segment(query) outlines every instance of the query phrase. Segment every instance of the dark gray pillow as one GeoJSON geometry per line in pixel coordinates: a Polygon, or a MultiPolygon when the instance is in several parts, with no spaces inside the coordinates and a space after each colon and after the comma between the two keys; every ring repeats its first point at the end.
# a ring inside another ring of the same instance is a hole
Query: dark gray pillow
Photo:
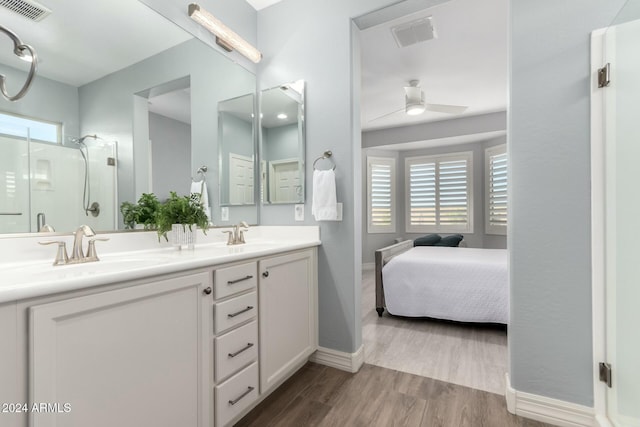
{"type": "Polygon", "coordinates": [[[435,243],[434,246],[458,247],[460,242],[462,241],[464,237],[462,235],[458,234],[455,234],[447,236],[441,238],[439,242],[435,243]]]}
{"type": "Polygon", "coordinates": [[[428,234],[430,235],[423,236],[418,238],[414,240],[414,247],[417,246],[433,246],[440,242],[442,237],[438,234],[428,234]]]}

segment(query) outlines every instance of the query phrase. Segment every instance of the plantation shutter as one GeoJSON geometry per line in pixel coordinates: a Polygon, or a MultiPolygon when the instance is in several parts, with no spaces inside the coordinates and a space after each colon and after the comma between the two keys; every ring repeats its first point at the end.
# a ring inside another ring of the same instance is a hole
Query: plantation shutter
{"type": "Polygon", "coordinates": [[[395,159],[391,158],[367,157],[368,183],[368,233],[388,233],[395,232],[395,216],[394,211],[395,193],[394,189],[395,183],[395,159]]]}
{"type": "Polygon", "coordinates": [[[486,228],[486,232],[493,234],[505,234],[507,225],[507,193],[508,183],[506,147],[502,146],[493,148],[486,151],[488,180],[487,183],[487,195],[488,199],[486,217],[487,215],[486,228]]]}
{"type": "Polygon", "coordinates": [[[410,223],[414,226],[434,226],[437,224],[436,199],[436,190],[437,186],[436,179],[436,162],[431,163],[421,163],[411,164],[409,176],[410,202],[410,223]]]}
{"type": "Polygon", "coordinates": [[[471,183],[470,179],[471,159],[471,153],[462,153],[458,155],[406,158],[407,186],[409,191],[407,207],[407,232],[472,232],[472,222],[470,217],[471,207],[471,183]]]}

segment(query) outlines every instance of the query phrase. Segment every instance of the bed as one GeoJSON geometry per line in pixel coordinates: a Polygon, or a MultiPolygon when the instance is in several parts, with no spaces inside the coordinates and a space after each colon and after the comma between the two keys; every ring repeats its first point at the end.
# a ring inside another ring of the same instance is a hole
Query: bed
{"type": "Polygon", "coordinates": [[[425,246],[413,247],[413,241],[408,240],[376,251],[376,309],[380,317],[385,309],[392,315],[411,317],[427,317],[464,322],[508,324],[508,304],[507,253],[505,249],[482,249],[459,247],[443,247],[425,246]]]}

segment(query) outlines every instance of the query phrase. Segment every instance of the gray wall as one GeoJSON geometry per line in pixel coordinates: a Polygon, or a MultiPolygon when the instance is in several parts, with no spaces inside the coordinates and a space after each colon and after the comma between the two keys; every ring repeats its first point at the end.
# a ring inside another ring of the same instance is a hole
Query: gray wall
{"type": "Polygon", "coordinates": [[[190,189],[192,171],[191,164],[191,125],[154,113],[149,113],[149,135],[152,142],[152,190],[159,200],[163,200],[169,197],[169,192],[174,191],[184,194],[190,189]]]}
{"type": "Polygon", "coordinates": [[[333,152],[336,165],[337,195],[339,201],[344,203],[344,221],[315,223],[311,216],[312,187],[307,186],[304,222],[294,222],[294,205],[264,206],[261,211],[261,224],[320,224],[322,244],[319,253],[319,338],[321,346],[347,352],[355,352],[361,345],[360,307],[361,249],[360,231],[361,215],[361,149],[359,115],[359,52],[357,42],[352,45],[352,24],[350,19],[393,2],[392,0],[332,0],[324,1],[302,0],[286,0],[258,12],[258,46],[266,59],[258,66],[260,89],[270,88],[282,83],[302,79],[306,80],[306,183],[311,182],[313,160],[329,148],[333,152]]]}
{"type": "Polygon", "coordinates": [[[516,0],[511,2],[511,94],[509,132],[510,180],[510,229],[509,234],[511,301],[511,320],[509,332],[511,384],[515,389],[589,406],[593,405],[590,249],[590,32],[610,23],[625,1],[573,0],[559,2],[555,0],[516,0]]]}
{"type": "MultiPolygon", "coordinates": [[[[506,248],[506,236],[485,234],[485,148],[506,143],[506,137],[501,137],[490,140],[474,143],[430,148],[397,152],[398,151],[369,149],[363,150],[363,195],[362,199],[364,207],[363,212],[363,250],[363,263],[374,263],[374,251],[391,243],[398,237],[412,240],[428,233],[409,233],[405,232],[406,222],[405,216],[406,212],[405,198],[408,194],[405,184],[405,161],[406,157],[426,156],[471,151],[473,155],[473,213],[474,233],[463,233],[465,241],[469,247],[480,248],[506,248]],[[396,170],[396,233],[367,233],[367,221],[366,202],[367,198],[366,179],[366,156],[393,157],[397,159],[396,170]]],[[[447,236],[447,233],[440,233],[447,236]]]]}
{"type": "Polygon", "coordinates": [[[263,128],[263,147],[262,152],[263,156],[263,160],[269,161],[293,158],[298,158],[299,154],[298,129],[297,123],[289,125],[269,128],[263,128]]]}
{"type": "MultiPolygon", "coordinates": [[[[0,96],[0,111],[11,113],[41,120],[62,123],[63,127],[63,142],[69,146],[68,137],[78,137],[80,132],[79,125],[79,107],[78,88],[40,76],[36,76],[29,91],[27,96],[16,102],[10,102],[0,96]]],[[[27,74],[19,70],[0,64],[0,73],[5,75],[9,93],[13,95],[19,91],[25,81],[27,74]]]]}

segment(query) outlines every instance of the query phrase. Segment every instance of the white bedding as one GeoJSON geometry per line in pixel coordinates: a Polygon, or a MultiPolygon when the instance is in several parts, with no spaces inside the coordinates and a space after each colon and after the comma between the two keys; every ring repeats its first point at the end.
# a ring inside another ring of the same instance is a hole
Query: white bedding
{"type": "Polygon", "coordinates": [[[384,295],[388,312],[395,315],[414,317],[429,317],[467,322],[487,322],[508,324],[509,311],[508,306],[507,251],[503,249],[477,249],[473,248],[418,246],[391,259],[382,269],[384,295]]]}

